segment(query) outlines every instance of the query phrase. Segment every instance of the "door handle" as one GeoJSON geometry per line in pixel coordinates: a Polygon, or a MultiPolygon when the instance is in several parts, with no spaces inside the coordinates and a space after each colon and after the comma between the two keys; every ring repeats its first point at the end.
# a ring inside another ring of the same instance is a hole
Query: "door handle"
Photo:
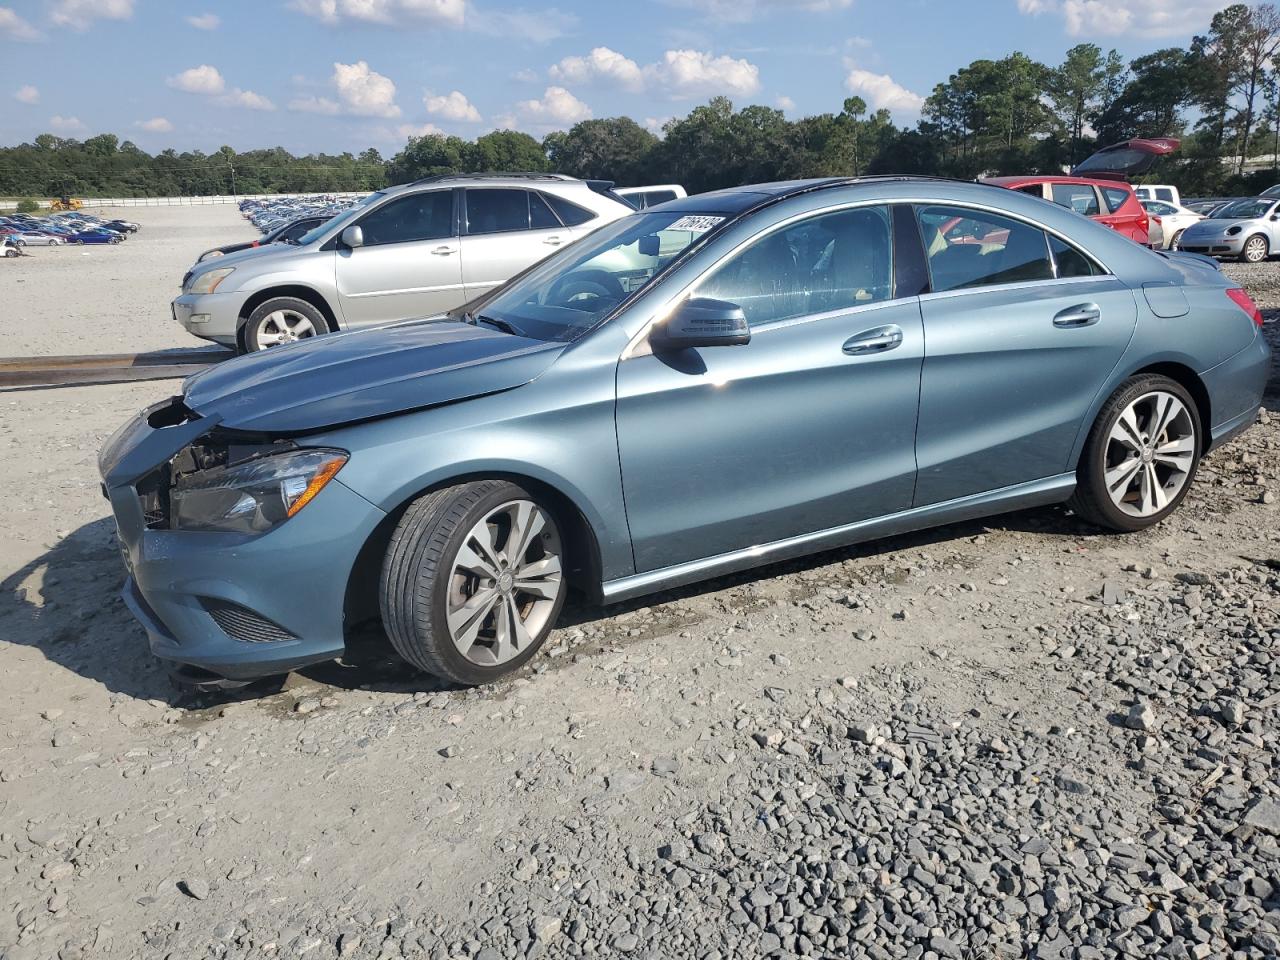
{"type": "Polygon", "coordinates": [[[448,246],[440,246],[431,250],[431,254],[439,256],[446,256],[451,255],[455,252],[455,248],[448,246]]]}
{"type": "Polygon", "coordinates": [[[904,337],[902,329],[896,325],[885,325],[860,332],[844,342],[842,349],[846,355],[855,356],[886,352],[900,346],[903,342],[904,337]]]}
{"type": "Polygon", "coordinates": [[[1053,323],[1056,327],[1065,328],[1089,326],[1098,322],[1100,318],[1100,310],[1096,303],[1085,303],[1069,307],[1056,314],[1053,319],[1053,323]]]}
{"type": "Polygon", "coordinates": [[[542,242],[548,245],[554,245],[558,246],[563,242],[561,238],[557,236],[554,236],[545,238],[542,242]]]}

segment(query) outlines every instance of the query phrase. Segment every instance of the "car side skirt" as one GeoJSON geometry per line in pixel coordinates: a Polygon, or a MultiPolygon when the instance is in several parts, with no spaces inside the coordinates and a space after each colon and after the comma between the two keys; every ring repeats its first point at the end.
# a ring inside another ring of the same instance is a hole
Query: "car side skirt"
{"type": "Polygon", "coordinates": [[[1072,472],[1054,476],[856,522],[605,582],[601,588],[603,601],[611,603],[770,563],[879,538],[981,517],[1061,502],[1069,498],[1076,487],[1076,474],[1072,472]]]}

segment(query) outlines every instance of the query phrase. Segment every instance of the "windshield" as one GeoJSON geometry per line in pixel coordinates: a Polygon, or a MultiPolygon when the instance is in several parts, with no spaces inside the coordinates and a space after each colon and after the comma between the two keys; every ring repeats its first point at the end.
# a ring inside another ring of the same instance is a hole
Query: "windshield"
{"type": "Polygon", "coordinates": [[[374,192],[358,201],[345,211],[339,214],[331,220],[322,223],[296,240],[298,245],[306,245],[318,240],[322,233],[327,233],[330,227],[343,228],[361,212],[365,206],[386,196],[384,192],[374,192]]]}
{"type": "Polygon", "coordinates": [[[1275,202],[1273,199],[1251,198],[1230,203],[1215,213],[1213,218],[1222,219],[1255,219],[1263,217],[1275,202]]]}
{"type": "Polygon", "coordinates": [[[588,330],[620,304],[636,295],[672,260],[701,240],[726,217],[668,211],[628,215],[569,247],[507,286],[474,313],[476,322],[495,321],[522,336],[544,340],[569,342],[588,330]]]}

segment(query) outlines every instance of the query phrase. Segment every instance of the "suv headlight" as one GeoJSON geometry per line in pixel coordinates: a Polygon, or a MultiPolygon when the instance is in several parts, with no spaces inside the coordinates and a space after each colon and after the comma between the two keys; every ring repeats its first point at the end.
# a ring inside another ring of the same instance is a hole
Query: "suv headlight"
{"type": "Polygon", "coordinates": [[[348,460],[348,453],[339,449],[313,448],[274,454],[224,467],[214,467],[180,476],[170,490],[171,524],[174,529],[231,532],[253,534],[268,531],[296,514],[328,484],[348,460]]]}
{"type": "Polygon", "coordinates": [[[235,268],[220,268],[203,273],[193,278],[189,292],[196,294],[211,294],[229,275],[233,273],[235,268]]]}

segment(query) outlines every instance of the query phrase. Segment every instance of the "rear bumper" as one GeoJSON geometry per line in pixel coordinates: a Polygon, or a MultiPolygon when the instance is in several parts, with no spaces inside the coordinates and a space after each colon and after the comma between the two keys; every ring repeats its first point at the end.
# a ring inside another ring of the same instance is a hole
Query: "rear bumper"
{"type": "Polygon", "coordinates": [[[1259,333],[1250,346],[1202,374],[1201,377],[1209,394],[1213,418],[1207,450],[1215,449],[1241,433],[1254,423],[1266,388],[1272,365],[1272,352],[1265,338],[1259,333]]]}

